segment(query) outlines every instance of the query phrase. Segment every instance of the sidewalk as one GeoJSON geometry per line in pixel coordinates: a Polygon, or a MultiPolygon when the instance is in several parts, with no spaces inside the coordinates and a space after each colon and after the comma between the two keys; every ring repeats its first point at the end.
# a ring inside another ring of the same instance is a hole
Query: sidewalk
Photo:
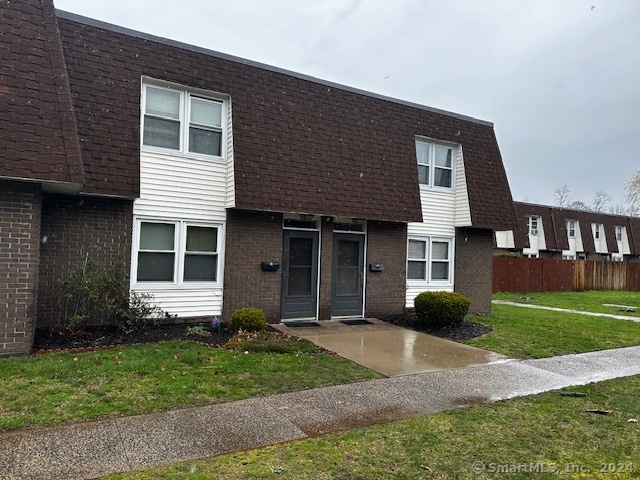
{"type": "Polygon", "coordinates": [[[569,386],[640,374],[640,347],[627,348],[534,360],[524,360],[401,376],[227,403],[133,416],[0,433],[0,479],[63,479],[67,480],[95,478],[109,473],[137,470],[145,467],[210,456],[315,436],[330,432],[379,423],[480,403],[528,395],[569,386]]]}

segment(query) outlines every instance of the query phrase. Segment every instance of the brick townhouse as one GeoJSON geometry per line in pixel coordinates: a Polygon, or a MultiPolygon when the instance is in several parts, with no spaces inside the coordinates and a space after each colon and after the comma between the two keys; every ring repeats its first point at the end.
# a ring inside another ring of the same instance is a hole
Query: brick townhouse
{"type": "Polygon", "coordinates": [[[124,257],[133,291],[151,293],[160,307],[184,319],[227,317],[236,309],[248,305],[262,308],[270,321],[373,316],[401,312],[423,290],[455,290],[471,298],[473,312],[490,310],[492,232],[513,227],[512,197],[491,122],[386,97],[55,10],[52,0],[0,1],[0,48],[3,60],[0,64],[0,355],[29,354],[35,326],[51,324],[51,293],[57,279],[86,257],[106,266],[124,257]]]}
{"type": "Polygon", "coordinates": [[[555,206],[518,202],[514,202],[514,211],[517,222],[514,229],[495,232],[498,252],[516,253],[529,258],[546,258],[572,260],[602,260],[636,262],[640,262],[640,218],[635,217],[572,209],[555,206]]]}

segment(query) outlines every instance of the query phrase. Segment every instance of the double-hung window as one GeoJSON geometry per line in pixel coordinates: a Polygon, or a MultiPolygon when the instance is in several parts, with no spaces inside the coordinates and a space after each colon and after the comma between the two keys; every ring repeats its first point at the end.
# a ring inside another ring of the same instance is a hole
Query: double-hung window
{"type": "Polygon", "coordinates": [[[576,221],[574,220],[567,220],[566,222],[566,226],[568,238],[575,238],[576,234],[576,221]]]}
{"type": "Polygon", "coordinates": [[[623,231],[624,227],[620,226],[615,226],[615,231],[616,241],[618,242],[622,242],[623,240],[623,231]]]}
{"type": "Polygon", "coordinates": [[[594,230],[593,228],[594,234],[594,238],[596,239],[600,239],[601,233],[601,231],[600,224],[593,224],[594,230]]]}
{"type": "Polygon", "coordinates": [[[452,240],[448,239],[424,237],[422,238],[409,238],[408,242],[407,259],[407,279],[411,281],[434,282],[451,282],[451,254],[452,240]]]}
{"type": "Polygon", "coordinates": [[[194,224],[182,221],[154,221],[140,220],[137,224],[137,242],[135,278],[135,282],[163,282],[167,284],[187,284],[191,282],[218,282],[219,237],[220,233],[220,226],[194,224]]]}
{"type": "Polygon", "coordinates": [[[454,167],[454,147],[418,139],[416,142],[416,153],[418,168],[418,176],[419,184],[424,185],[448,189],[453,189],[454,167]]]}
{"type": "Polygon", "coordinates": [[[538,235],[539,229],[538,231],[538,227],[539,217],[535,216],[532,216],[528,217],[528,230],[530,235],[538,235]]]}
{"type": "Polygon", "coordinates": [[[222,123],[223,101],[205,97],[186,91],[170,88],[144,84],[142,146],[171,150],[185,154],[194,154],[220,157],[222,153],[222,123]]]}

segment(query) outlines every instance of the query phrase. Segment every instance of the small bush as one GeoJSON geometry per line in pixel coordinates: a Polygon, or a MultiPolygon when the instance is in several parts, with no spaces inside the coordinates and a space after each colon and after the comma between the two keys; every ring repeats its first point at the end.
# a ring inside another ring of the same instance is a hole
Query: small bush
{"type": "Polygon", "coordinates": [[[123,260],[120,259],[108,269],[101,271],[97,263],[85,256],[84,262],[71,267],[68,275],[58,278],[52,300],[56,322],[56,329],[60,331],[80,331],[92,320],[102,320],[116,325],[125,332],[129,332],[145,328],[159,318],[169,315],[154,303],[152,295],[130,291],[128,278],[123,260]]]}
{"type": "Polygon", "coordinates": [[[416,315],[419,323],[424,326],[443,327],[456,327],[462,324],[467,313],[471,302],[468,298],[454,292],[439,291],[437,292],[422,292],[415,298],[414,303],[416,315]]]}
{"type": "Polygon", "coordinates": [[[258,308],[246,307],[236,311],[232,315],[229,325],[232,331],[237,331],[242,330],[248,332],[252,332],[266,329],[266,317],[263,311],[258,308]]]}

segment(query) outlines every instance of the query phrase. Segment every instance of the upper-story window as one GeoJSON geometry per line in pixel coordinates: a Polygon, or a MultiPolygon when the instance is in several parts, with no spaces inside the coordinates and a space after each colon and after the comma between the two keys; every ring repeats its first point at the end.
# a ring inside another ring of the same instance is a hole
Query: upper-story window
{"type": "Polygon", "coordinates": [[[221,157],[222,152],[222,122],[223,102],[219,100],[208,98],[186,91],[153,85],[144,85],[143,93],[143,118],[142,141],[143,146],[173,150],[178,152],[221,157]]]}
{"type": "Polygon", "coordinates": [[[615,231],[616,241],[618,242],[622,242],[623,240],[623,232],[624,227],[620,226],[615,226],[615,231]]]}
{"type": "Polygon", "coordinates": [[[601,225],[599,224],[593,224],[594,228],[594,238],[596,239],[600,239],[601,235],[601,225]]]}
{"type": "Polygon", "coordinates": [[[424,140],[417,139],[416,142],[416,152],[418,167],[418,176],[420,185],[425,185],[448,189],[452,189],[454,176],[454,147],[424,140]]]}
{"type": "Polygon", "coordinates": [[[531,235],[538,235],[538,229],[539,217],[535,216],[529,216],[528,219],[528,233],[531,235]]]}
{"type": "Polygon", "coordinates": [[[567,220],[566,225],[568,238],[575,238],[576,236],[576,221],[574,220],[567,220]]]}

